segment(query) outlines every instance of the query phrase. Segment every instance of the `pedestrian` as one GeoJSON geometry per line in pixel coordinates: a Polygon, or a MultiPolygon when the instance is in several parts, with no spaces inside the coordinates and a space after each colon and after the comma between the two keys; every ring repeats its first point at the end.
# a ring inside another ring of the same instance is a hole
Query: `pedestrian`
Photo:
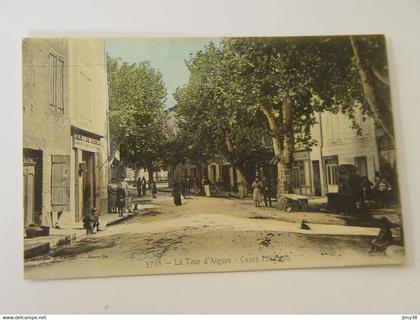
{"type": "Polygon", "coordinates": [[[85,214],[82,221],[83,222],[83,226],[86,231],[86,235],[92,234],[93,232],[93,228],[92,219],[90,215],[91,214],[85,214]]]}
{"type": "Polygon", "coordinates": [[[390,199],[391,195],[391,187],[386,178],[382,177],[377,182],[375,186],[376,192],[376,207],[379,208],[389,208],[390,199]]]}
{"type": "Polygon", "coordinates": [[[138,197],[141,197],[142,195],[142,182],[140,177],[138,177],[136,183],[136,185],[138,197]]]}
{"type": "Polygon", "coordinates": [[[116,196],[117,184],[115,183],[115,179],[112,179],[112,182],[108,184],[108,212],[112,213],[116,213],[117,212],[116,205],[116,196]]]}
{"type": "Polygon", "coordinates": [[[187,196],[191,196],[191,190],[193,186],[193,179],[190,177],[188,177],[186,181],[186,194],[187,196]]]}
{"type": "Polygon", "coordinates": [[[95,207],[91,209],[91,217],[90,217],[92,220],[92,233],[96,227],[96,232],[99,232],[99,224],[100,226],[98,211],[95,207]]]}
{"type": "Polygon", "coordinates": [[[391,245],[393,240],[391,228],[391,223],[386,217],[382,217],[379,222],[380,224],[380,228],[379,233],[376,239],[375,239],[371,242],[372,246],[369,252],[373,252],[382,251],[386,249],[389,245],[391,245]]]}
{"type": "Polygon", "coordinates": [[[133,212],[132,208],[133,206],[132,201],[132,197],[130,194],[130,187],[128,182],[123,180],[122,185],[125,192],[126,197],[125,198],[125,206],[124,208],[129,212],[133,212]]]}
{"type": "Polygon", "coordinates": [[[205,192],[205,196],[209,197],[211,196],[211,192],[210,189],[211,183],[209,179],[207,178],[209,177],[205,177],[203,181],[204,191],[205,192]]]}
{"type": "Polygon", "coordinates": [[[363,196],[363,201],[367,207],[369,207],[369,203],[372,198],[373,183],[369,181],[368,177],[364,177],[363,180],[362,184],[363,196]]]}
{"type": "Polygon", "coordinates": [[[201,185],[199,180],[196,176],[193,181],[194,188],[194,192],[196,195],[200,193],[201,189],[201,185]]]}
{"type": "Polygon", "coordinates": [[[180,183],[181,193],[184,199],[186,198],[186,182],[184,178],[181,178],[180,183]]]}
{"type": "Polygon", "coordinates": [[[147,185],[146,180],[143,176],[142,179],[141,184],[142,188],[142,192],[143,196],[146,196],[147,185]]]}
{"type": "Polygon", "coordinates": [[[266,179],[264,179],[263,182],[263,188],[262,192],[264,200],[265,206],[266,207],[272,207],[271,193],[272,193],[270,180],[266,179]]]}
{"type": "Polygon", "coordinates": [[[153,198],[156,198],[157,191],[157,187],[156,183],[152,180],[151,185],[151,193],[153,198]]]}
{"type": "Polygon", "coordinates": [[[388,179],[384,178],[380,186],[380,189],[382,189],[383,195],[383,201],[384,207],[388,209],[390,206],[392,195],[392,188],[390,183],[388,179]]]}
{"type": "Polygon", "coordinates": [[[182,205],[181,195],[180,188],[180,184],[176,181],[175,180],[172,192],[172,195],[174,199],[174,204],[175,206],[179,206],[182,205]]]}
{"type": "Polygon", "coordinates": [[[256,177],[253,183],[252,182],[253,194],[254,206],[256,207],[260,207],[261,195],[262,187],[262,183],[259,178],[260,177],[256,177]]]}
{"type": "Polygon", "coordinates": [[[122,183],[118,183],[118,187],[116,193],[116,200],[119,216],[123,216],[125,206],[126,198],[126,194],[124,188],[122,187],[122,183]]]}

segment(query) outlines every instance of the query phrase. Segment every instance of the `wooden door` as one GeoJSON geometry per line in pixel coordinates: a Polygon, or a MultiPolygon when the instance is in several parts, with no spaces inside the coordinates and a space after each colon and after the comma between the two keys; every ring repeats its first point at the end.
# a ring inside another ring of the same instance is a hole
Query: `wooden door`
{"type": "Polygon", "coordinates": [[[23,175],[24,197],[24,226],[34,223],[35,193],[35,164],[25,164],[23,170],[23,175]]]}

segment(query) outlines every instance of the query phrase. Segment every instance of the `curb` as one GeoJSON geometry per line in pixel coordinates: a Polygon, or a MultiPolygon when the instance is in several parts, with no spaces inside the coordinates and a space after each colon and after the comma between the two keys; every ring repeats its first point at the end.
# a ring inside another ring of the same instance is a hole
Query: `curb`
{"type": "MultiPolygon", "coordinates": [[[[51,250],[53,248],[67,245],[77,240],[82,240],[87,236],[84,234],[78,237],[75,233],[67,235],[64,235],[57,240],[54,244],[50,245],[50,241],[43,242],[25,249],[24,250],[24,260],[31,259],[40,256],[48,254],[51,250]]],[[[106,227],[118,224],[135,216],[139,213],[130,213],[125,216],[109,222],[105,224],[106,227]]]]}
{"type": "Polygon", "coordinates": [[[106,227],[118,224],[126,220],[130,219],[135,216],[139,214],[137,213],[130,213],[125,216],[119,218],[113,221],[111,221],[107,223],[106,222],[106,227]]]}

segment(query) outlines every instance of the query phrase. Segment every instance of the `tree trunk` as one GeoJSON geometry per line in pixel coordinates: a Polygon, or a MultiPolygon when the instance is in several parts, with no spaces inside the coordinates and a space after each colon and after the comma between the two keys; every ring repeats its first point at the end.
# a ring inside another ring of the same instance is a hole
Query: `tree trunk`
{"type": "Polygon", "coordinates": [[[383,109],[382,112],[377,100],[375,90],[369,80],[368,71],[364,67],[360,57],[360,49],[358,45],[353,36],[350,36],[350,41],[353,52],[354,57],[356,66],[358,71],[362,86],[365,97],[370,107],[370,111],[371,111],[376,122],[390,138],[395,147],[395,141],[392,129],[387,126],[384,121],[382,117],[383,109]]]}
{"type": "MultiPolygon", "coordinates": [[[[244,174],[243,173],[243,169],[236,165],[233,167],[236,172],[237,178],[237,182],[238,188],[239,198],[243,199],[246,198],[248,192],[248,188],[246,179],[244,174]]],[[[225,137],[225,140],[227,148],[229,152],[229,153],[233,152],[233,146],[231,140],[227,137],[225,137]]]]}
{"type": "Polygon", "coordinates": [[[293,193],[292,174],[294,143],[293,116],[292,107],[288,99],[285,99],[282,106],[283,126],[283,156],[282,161],[278,163],[277,167],[279,171],[278,180],[278,188],[277,192],[278,206],[280,209],[285,210],[289,207],[289,202],[287,198],[282,195],[289,193],[293,193]]]}
{"type": "Polygon", "coordinates": [[[242,199],[246,198],[248,193],[248,188],[247,181],[244,174],[243,173],[242,169],[235,166],[234,169],[236,170],[237,180],[238,190],[239,198],[242,199]]]}
{"type": "Polygon", "coordinates": [[[153,170],[150,166],[148,169],[147,167],[148,175],[148,182],[151,183],[149,182],[153,181],[153,170]]]}
{"type": "Polygon", "coordinates": [[[283,195],[292,192],[292,170],[294,146],[293,115],[289,101],[287,99],[283,102],[282,109],[282,114],[283,130],[281,131],[271,110],[264,108],[262,110],[267,119],[271,133],[273,148],[278,172],[277,175],[277,207],[282,210],[286,210],[289,206],[289,200],[283,195]]]}

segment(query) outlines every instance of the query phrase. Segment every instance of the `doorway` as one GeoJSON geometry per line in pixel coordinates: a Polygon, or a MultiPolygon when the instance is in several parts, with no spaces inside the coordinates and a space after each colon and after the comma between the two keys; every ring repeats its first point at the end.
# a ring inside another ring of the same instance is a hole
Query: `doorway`
{"type": "Polygon", "coordinates": [[[79,192],[77,193],[78,197],[78,205],[75,217],[76,221],[80,221],[85,215],[89,214],[91,209],[96,206],[95,189],[96,189],[95,182],[95,162],[94,164],[95,157],[94,153],[86,151],[81,152],[82,157],[78,163],[78,188],[79,192]]]}
{"type": "Polygon", "coordinates": [[[214,183],[216,182],[217,173],[216,170],[216,164],[212,164],[210,167],[211,171],[211,182],[214,183]]]}
{"type": "Polygon", "coordinates": [[[325,172],[326,176],[327,192],[338,192],[338,176],[337,172],[338,166],[338,160],[337,156],[335,156],[331,157],[325,158],[325,172]]]}
{"type": "Polygon", "coordinates": [[[314,195],[317,196],[321,196],[321,186],[320,171],[319,160],[314,160],[313,162],[312,160],[313,177],[314,191],[314,195]]]}
{"type": "Polygon", "coordinates": [[[23,167],[23,183],[24,191],[23,189],[24,225],[25,226],[32,223],[41,223],[42,207],[42,150],[23,149],[23,156],[24,160],[23,167]]]}

